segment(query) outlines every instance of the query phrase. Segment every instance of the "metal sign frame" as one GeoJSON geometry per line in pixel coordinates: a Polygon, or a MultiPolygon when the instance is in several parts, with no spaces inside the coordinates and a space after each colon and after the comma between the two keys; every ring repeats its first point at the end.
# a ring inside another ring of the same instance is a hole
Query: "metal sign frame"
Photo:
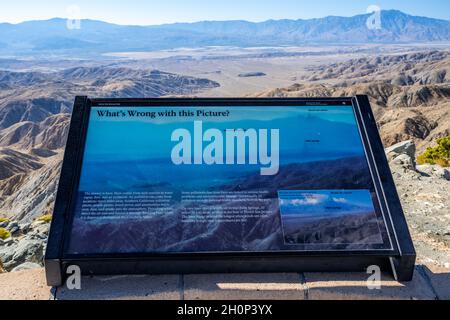
{"type": "Polygon", "coordinates": [[[377,265],[383,270],[391,270],[394,278],[400,281],[410,281],[413,276],[416,254],[376,124],[367,95],[341,98],[217,98],[147,99],[90,99],[86,97],[76,97],[70,127],[64,158],[45,258],[45,264],[47,283],[52,286],[58,286],[63,283],[68,266],[77,264],[85,275],[132,274],[202,273],[251,272],[316,272],[365,271],[370,265],[377,265]],[[376,187],[380,190],[380,202],[388,214],[387,225],[393,245],[392,250],[341,251],[255,252],[229,253],[126,254],[68,255],[66,251],[74,210],[74,205],[80,176],[89,119],[90,109],[94,106],[116,107],[187,106],[203,107],[211,106],[314,106],[349,105],[353,106],[358,125],[376,187]]]}

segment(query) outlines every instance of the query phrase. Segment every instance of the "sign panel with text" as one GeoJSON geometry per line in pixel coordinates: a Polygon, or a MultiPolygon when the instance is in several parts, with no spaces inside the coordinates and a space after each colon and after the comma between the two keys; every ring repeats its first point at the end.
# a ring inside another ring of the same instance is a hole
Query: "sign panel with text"
{"type": "MultiPolygon", "coordinates": [[[[72,192],[59,195],[59,203],[70,216],[53,222],[51,238],[58,238],[60,247],[48,249],[47,260],[58,261],[60,270],[64,269],[64,259],[81,263],[88,273],[149,273],[250,271],[289,271],[314,269],[314,257],[331,261],[341,256],[350,257],[348,261],[357,269],[372,257],[384,264],[392,257],[400,256],[398,233],[395,220],[404,219],[400,206],[393,215],[395,204],[389,205],[386,193],[395,192],[395,186],[384,186],[379,171],[388,169],[386,163],[380,165],[373,153],[375,139],[371,141],[367,133],[367,125],[356,99],[226,99],[92,100],[79,98],[83,102],[75,111],[67,148],[76,150],[74,157],[66,155],[65,164],[77,175],[66,181],[63,168],[61,180],[72,192]],[[102,259],[123,264],[115,270],[106,266],[95,267],[102,259]],[[54,250],[59,259],[50,259],[54,250]],[[55,228],[63,228],[63,232],[54,232],[55,228]],[[362,256],[360,263],[353,259],[362,256]]],[[[345,259],[335,265],[338,271],[345,259]]]]}

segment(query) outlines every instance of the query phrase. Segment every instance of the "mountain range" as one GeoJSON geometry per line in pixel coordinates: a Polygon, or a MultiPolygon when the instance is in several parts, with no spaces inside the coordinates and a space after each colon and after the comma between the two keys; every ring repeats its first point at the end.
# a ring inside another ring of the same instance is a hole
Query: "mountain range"
{"type": "Polygon", "coordinates": [[[91,56],[95,54],[111,52],[163,50],[183,47],[226,46],[253,47],[258,46],[292,46],[306,44],[402,43],[442,41],[450,41],[450,21],[409,15],[395,10],[381,11],[381,29],[371,30],[365,25],[372,14],[366,14],[349,17],[341,17],[331,16],[317,19],[301,20],[271,20],[256,23],[245,21],[207,21],[192,23],[179,23],[150,26],[126,26],[91,20],[81,20],[80,29],[68,29],[66,19],[58,18],[42,21],[30,21],[17,24],[0,23],[0,54],[15,55],[23,55],[50,52],[55,53],[74,53],[91,56]]]}

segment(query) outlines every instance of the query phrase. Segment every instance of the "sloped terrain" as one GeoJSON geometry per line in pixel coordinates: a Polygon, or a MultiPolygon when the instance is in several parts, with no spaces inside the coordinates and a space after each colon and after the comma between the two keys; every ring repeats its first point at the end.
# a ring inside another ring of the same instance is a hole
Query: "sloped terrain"
{"type": "Polygon", "coordinates": [[[422,85],[427,84],[437,84],[450,82],[450,53],[445,51],[433,51],[429,52],[418,52],[395,55],[377,56],[369,56],[356,59],[352,59],[342,63],[334,63],[327,65],[321,65],[312,67],[308,69],[311,73],[302,79],[312,81],[335,79],[349,85],[360,83],[367,83],[380,80],[389,83],[400,86],[418,84],[422,85]]]}
{"type": "Polygon", "coordinates": [[[42,164],[38,157],[19,152],[11,149],[0,149],[0,180],[6,179],[11,177],[19,173],[27,172],[41,168],[42,164]]]}

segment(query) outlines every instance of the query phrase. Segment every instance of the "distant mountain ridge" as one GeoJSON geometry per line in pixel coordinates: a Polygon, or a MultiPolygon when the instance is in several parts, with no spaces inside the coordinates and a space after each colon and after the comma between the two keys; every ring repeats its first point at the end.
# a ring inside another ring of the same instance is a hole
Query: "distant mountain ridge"
{"type": "Polygon", "coordinates": [[[16,24],[0,23],[0,53],[19,54],[46,52],[62,52],[66,51],[89,54],[124,51],[145,51],[188,47],[211,46],[238,46],[242,47],[265,46],[299,45],[308,43],[315,44],[358,43],[393,43],[450,41],[450,21],[409,15],[395,10],[381,11],[381,30],[371,30],[365,25],[371,14],[366,14],[349,17],[330,16],[325,18],[304,20],[271,20],[257,23],[245,21],[207,21],[192,23],[180,23],[152,26],[125,26],[90,20],[81,20],[81,30],[69,30],[65,19],[58,18],[42,21],[32,21],[16,24]]]}

